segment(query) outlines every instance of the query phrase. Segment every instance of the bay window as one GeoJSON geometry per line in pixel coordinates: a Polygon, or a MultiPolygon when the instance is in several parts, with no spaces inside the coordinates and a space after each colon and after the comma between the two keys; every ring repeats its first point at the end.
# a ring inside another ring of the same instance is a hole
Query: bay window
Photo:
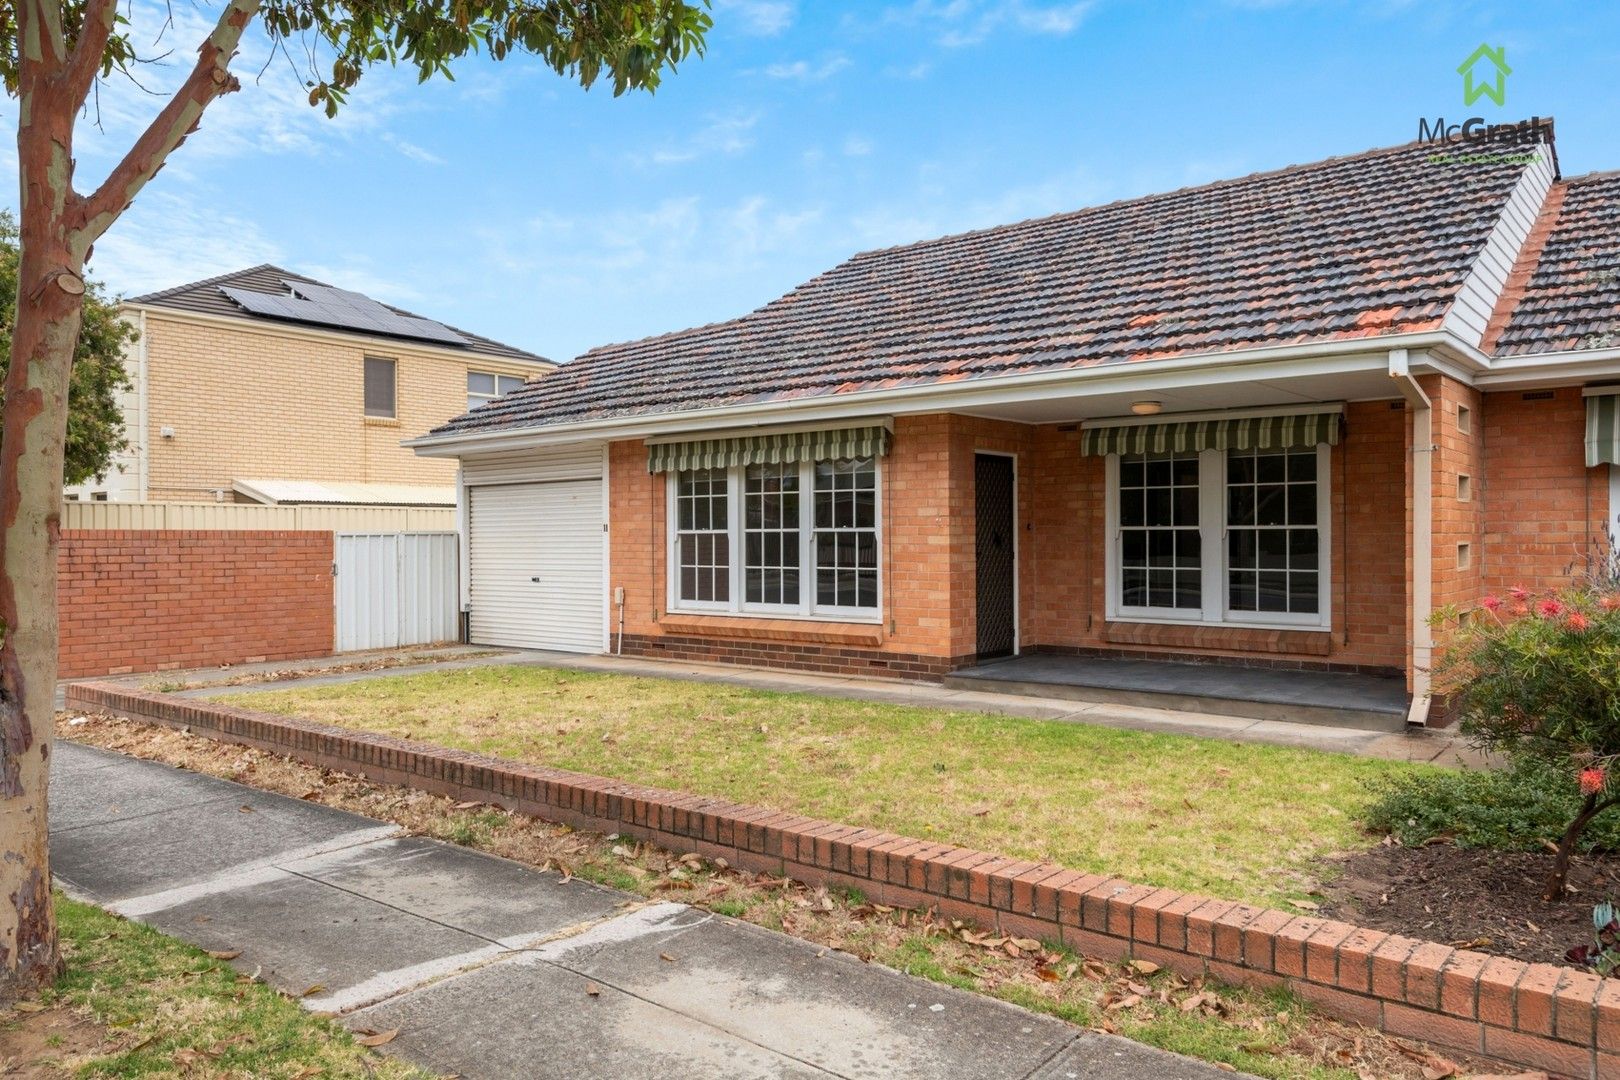
{"type": "Polygon", "coordinates": [[[879,611],[879,472],[875,458],[861,457],[669,471],[671,538],[670,610],[675,610],[875,619],[879,611]]]}
{"type": "Polygon", "coordinates": [[[1329,526],[1328,497],[1330,447],[1319,445],[1294,448],[1109,453],[1107,462],[1108,616],[1112,619],[1328,629],[1329,526]]]}

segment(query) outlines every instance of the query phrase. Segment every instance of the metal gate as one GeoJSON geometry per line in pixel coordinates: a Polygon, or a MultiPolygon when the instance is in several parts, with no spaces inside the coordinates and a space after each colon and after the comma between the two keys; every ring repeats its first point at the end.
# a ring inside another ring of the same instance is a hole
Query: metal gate
{"type": "Polygon", "coordinates": [[[337,652],[377,649],[455,640],[458,635],[458,538],[456,533],[390,533],[386,534],[337,534],[334,591],[337,652]]]}
{"type": "Polygon", "coordinates": [[[979,453],[976,457],[976,595],[977,656],[982,659],[1013,655],[1016,650],[1016,528],[1014,459],[1005,456],[979,453]]]}

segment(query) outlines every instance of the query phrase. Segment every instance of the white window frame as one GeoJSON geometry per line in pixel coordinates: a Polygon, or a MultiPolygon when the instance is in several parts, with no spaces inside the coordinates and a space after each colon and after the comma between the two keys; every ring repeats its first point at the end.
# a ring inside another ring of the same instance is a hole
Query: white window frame
{"type": "Polygon", "coordinates": [[[1332,530],[1331,447],[1323,443],[1317,447],[1318,613],[1299,613],[1234,611],[1230,609],[1227,509],[1227,452],[1209,449],[1200,452],[1199,530],[1201,537],[1201,608],[1185,609],[1127,606],[1123,603],[1122,534],[1120,523],[1120,454],[1107,454],[1105,501],[1105,618],[1110,621],[1241,627],[1255,629],[1330,631],[1332,624],[1332,530]]]}
{"type": "Polygon", "coordinates": [[[727,507],[730,560],[730,601],[726,603],[683,600],[679,594],[678,472],[673,469],[666,474],[666,537],[665,552],[666,610],[672,614],[725,615],[881,624],[885,601],[884,580],[883,459],[874,457],[874,534],[877,547],[876,604],[870,608],[816,604],[817,589],[814,539],[815,461],[799,461],[799,532],[800,601],[796,605],[752,603],[746,601],[745,585],[746,537],[744,530],[745,465],[727,467],[727,507]]]}
{"type": "Polygon", "coordinates": [[[498,399],[511,391],[501,391],[500,386],[501,380],[506,379],[516,380],[520,387],[526,380],[521,376],[517,376],[473,368],[469,368],[466,373],[468,382],[467,395],[469,412],[490,402],[498,399]],[[471,389],[470,380],[473,375],[486,376],[493,380],[495,390],[493,394],[485,394],[476,392],[471,389]],[[478,399],[478,405],[471,404],[474,398],[478,399]]]}

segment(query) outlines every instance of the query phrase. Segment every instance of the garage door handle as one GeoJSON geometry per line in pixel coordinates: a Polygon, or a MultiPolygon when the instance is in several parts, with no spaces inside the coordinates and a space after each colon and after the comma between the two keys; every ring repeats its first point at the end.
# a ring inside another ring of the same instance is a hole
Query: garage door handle
{"type": "Polygon", "coordinates": [[[538,576],[533,576],[530,580],[534,583],[539,583],[542,579],[538,576]]]}

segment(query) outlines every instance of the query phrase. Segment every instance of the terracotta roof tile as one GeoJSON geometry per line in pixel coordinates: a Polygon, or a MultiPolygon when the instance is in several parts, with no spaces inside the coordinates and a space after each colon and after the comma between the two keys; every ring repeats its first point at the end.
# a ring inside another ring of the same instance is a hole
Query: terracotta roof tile
{"type": "Polygon", "coordinates": [[[1501,212],[1524,166],[1434,163],[1427,145],[1407,145],[895,248],[861,253],[740,319],[590,351],[551,375],[438,429],[437,433],[490,431],[769,401],[823,397],[866,390],[1245,349],[1396,334],[1438,327],[1501,212]]]}
{"type": "Polygon", "coordinates": [[[1556,216],[1527,278],[1509,282],[1509,292],[1523,291],[1495,342],[1496,356],[1620,347],[1620,173],[1605,173],[1573,178],[1564,183],[1561,206],[1548,201],[1556,216]]]}

